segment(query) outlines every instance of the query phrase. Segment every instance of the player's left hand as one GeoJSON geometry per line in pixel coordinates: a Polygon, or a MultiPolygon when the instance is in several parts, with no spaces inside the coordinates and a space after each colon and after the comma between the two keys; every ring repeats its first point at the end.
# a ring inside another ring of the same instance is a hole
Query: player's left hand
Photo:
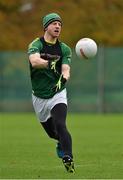
{"type": "Polygon", "coordinates": [[[62,76],[64,75],[60,75],[60,77],[58,81],[53,89],[55,90],[55,92],[59,91],[61,88],[62,84],[65,84],[67,80],[62,76]]]}

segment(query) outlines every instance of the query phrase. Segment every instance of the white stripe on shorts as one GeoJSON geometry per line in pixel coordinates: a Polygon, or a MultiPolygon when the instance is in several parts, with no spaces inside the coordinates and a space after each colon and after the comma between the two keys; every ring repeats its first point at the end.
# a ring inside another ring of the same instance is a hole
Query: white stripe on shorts
{"type": "Polygon", "coordinates": [[[63,103],[67,105],[67,93],[66,89],[63,89],[62,91],[56,94],[51,98],[47,99],[43,99],[35,96],[35,95],[32,94],[32,100],[34,109],[37,116],[40,122],[46,122],[51,116],[51,111],[52,109],[56,104],[63,103]]]}

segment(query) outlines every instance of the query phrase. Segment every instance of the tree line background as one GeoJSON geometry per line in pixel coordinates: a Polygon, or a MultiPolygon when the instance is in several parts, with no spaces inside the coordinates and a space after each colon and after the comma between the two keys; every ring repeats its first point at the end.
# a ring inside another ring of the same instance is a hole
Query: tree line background
{"type": "Polygon", "coordinates": [[[60,39],[68,44],[72,47],[74,47],[76,42],[83,37],[89,37],[95,39],[97,43],[106,46],[123,46],[123,16],[122,18],[123,10],[123,0],[61,0],[63,1],[57,0],[0,0],[0,35],[1,33],[0,42],[0,50],[26,50],[29,43],[34,39],[41,36],[43,32],[42,23],[42,17],[48,13],[55,12],[60,14],[63,20],[63,27],[60,39]]]}

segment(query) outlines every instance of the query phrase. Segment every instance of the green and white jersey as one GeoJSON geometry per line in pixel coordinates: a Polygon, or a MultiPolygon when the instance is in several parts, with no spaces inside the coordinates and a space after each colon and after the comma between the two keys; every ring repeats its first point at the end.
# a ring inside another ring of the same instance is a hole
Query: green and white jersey
{"type": "MultiPolygon", "coordinates": [[[[62,64],[66,64],[70,65],[71,61],[72,52],[69,46],[68,46],[64,43],[57,40],[55,44],[48,43],[44,40],[43,36],[42,38],[38,38],[33,41],[29,46],[28,50],[28,54],[30,55],[38,52],[43,59],[50,60],[54,60],[56,63],[55,68],[52,69],[46,68],[37,69],[32,67],[31,62],[30,65],[30,72],[32,87],[32,91],[34,95],[41,98],[46,99],[52,98],[56,93],[56,92],[54,89],[54,88],[60,77],[61,73],[61,66],[62,64]]],[[[65,87],[66,86],[62,84],[61,88],[59,91],[63,90],[65,87]]]]}

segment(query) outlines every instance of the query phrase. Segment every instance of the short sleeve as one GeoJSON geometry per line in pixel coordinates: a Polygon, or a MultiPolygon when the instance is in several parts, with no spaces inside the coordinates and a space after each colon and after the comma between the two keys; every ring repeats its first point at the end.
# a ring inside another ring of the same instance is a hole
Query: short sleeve
{"type": "Polygon", "coordinates": [[[71,64],[72,52],[71,48],[64,43],[61,43],[62,55],[63,55],[62,60],[62,64],[66,64],[70,65],[71,64]]]}
{"type": "Polygon", "coordinates": [[[39,38],[37,38],[33,41],[31,41],[33,42],[29,44],[28,49],[28,55],[30,55],[36,53],[40,53],[42,46],[41,42],[39,38]]]}

